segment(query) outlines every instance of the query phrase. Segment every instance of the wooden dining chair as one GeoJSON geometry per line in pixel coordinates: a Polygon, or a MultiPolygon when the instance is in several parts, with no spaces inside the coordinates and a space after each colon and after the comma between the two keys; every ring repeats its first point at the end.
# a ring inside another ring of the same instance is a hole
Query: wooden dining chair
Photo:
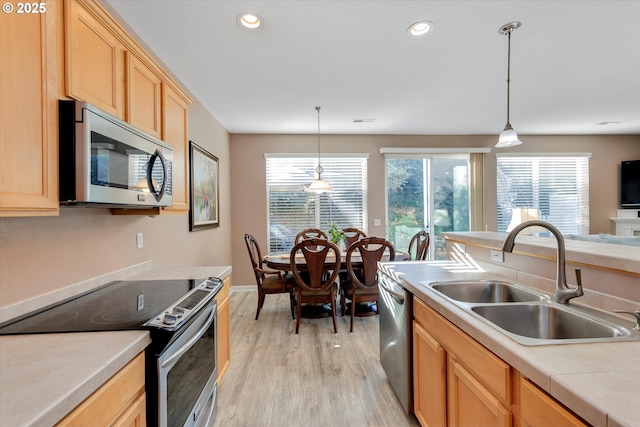
{"type": "Polygon", "coordinates": [[[423,230],[415,234],[412,238],[409,245],[408,251],[410,260],[426,260],[428,254],[428,250],[430,242],[430,236],[427,232],[423,230]]]}
{"type": "Polygon", "coordinates": [[[258,296],[257,308],[255,320],[257,320],[265,299],[265,295],[270,294],[289,293],[290,297],[291,314],[294,319],[295,316],[294,312],[295,306],[295,282],[292,276],[284,274],[282,271],[278,271],[265,269],[260,248],[256,239],[251,234],[245,234],[244,238],[251,262],[257,284],[258,296]]]}
{"type": "Polygon", "coordinates": [[[334,332],[337,333],[336,315],[337,279],[340,268],[341,260],[338,247],[326,239],[313,238],[304,240],[294,246],[290,255],[290,268],[296,283],[295,295],[297,304],[295,333],[298,334],[303,304],[331,304],[334,332]]]}
{"type": "Polygon", "coordinates": [[[345,228],[341,231],[344,237],[345,248],[349,248],[352,244],[362,239],[367,237],[365,233],[357,228],[345,228]]]}
{"type": "Polygon", "coordinates": [[[327,234],[323,231],[319,229],[315,228],[308,228],[298,232],[295,238],[294,244],[300,243],[302,240],[314,238],[318,238],[327,240],[328,238],[327,234]]]}
{"type": "Polygon", "coordinates": [[[366,302],[376,302],[376,313],[378,313],[378,305],[379,295],[377,275],[377,264],[381,259],[386,250],[388,252],[390,261],[395,261],[395,251],[393,245],[388,241],[382,238],[374,237],[369,237],[358,241],[353,244],[347,249],[346,258],[346,268],[348,276],[348,280],[342,284],[340,291],[341,303],[341,315],[344,316],[348,299],[350,302],[350,332],[353,332],[353,325],[355,314],[356,304],[366,302]],[[362,260],[362,266],[355,268],[353,258],[359,254],[362,260]]]}

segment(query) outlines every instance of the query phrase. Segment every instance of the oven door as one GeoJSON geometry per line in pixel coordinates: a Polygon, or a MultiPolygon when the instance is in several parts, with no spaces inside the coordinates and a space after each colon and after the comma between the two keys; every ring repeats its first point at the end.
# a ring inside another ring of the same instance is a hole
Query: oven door
{"type": "Polygon", "coordinates": [[[158,418],[160,427],[197,426],[204,426],[211,425],[215,412],[217,380],[217,302],[213,299],[171,344],[162,352],[157,361],[158,383],[158,418]]]}

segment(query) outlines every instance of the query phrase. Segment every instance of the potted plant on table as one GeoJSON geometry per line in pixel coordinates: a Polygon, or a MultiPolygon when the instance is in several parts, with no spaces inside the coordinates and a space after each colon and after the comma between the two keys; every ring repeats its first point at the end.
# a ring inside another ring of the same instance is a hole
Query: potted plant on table
{"type": "Polygon", "coordinates": [[[328,230],[329,240],[333,243],[337,245],[341,250],[342,248],[342,243],[344,239],[344,234],[343,234],[341,229],[339,228],[335,222],[331,222],[328,230]]]}

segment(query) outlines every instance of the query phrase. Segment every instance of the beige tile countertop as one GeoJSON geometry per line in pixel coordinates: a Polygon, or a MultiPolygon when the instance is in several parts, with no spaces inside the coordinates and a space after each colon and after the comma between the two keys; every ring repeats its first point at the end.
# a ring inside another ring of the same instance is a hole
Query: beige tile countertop
{"type": "Polygon", "coordinates": [[[148,331],[119,331],[113,332],[20,335],[0,337],[0,425],[9,427],[28,426],[52,426],[66,415],[149,345],[150,340],[148,331]]]}
{"type": "MultiPolygon", "coordinates": [[[[491,326],[477,319],[462,308],[454,304],[426,285],[434,281],[474,279],[496,279],[509,280],[490,273],[480,271],[448,261],[428,262],[389,262],[381,264],[383,269],[399,280],[405,288],[531,380],[590,424],[600,427],[640,427],[640,345],[640,341],[526,346],[518,343],[491,326]]],[[[621,324],[630,329],[634,324],[621,319],[621,324]]]]}

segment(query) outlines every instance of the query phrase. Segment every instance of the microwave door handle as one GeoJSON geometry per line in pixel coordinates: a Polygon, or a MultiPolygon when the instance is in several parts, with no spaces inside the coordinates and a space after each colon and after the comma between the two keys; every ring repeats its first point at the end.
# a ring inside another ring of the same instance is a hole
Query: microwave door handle
{"type": "Polygon", "coordinates": [[[166,190],[168,174],[167,165],[161,151],[157,149],[150,159],[147,165],[147,182],[150,189],[157,201],[161,200],[166,190]],[[154,187],[152,173],[154,164],[157,158],[162,167],[163,175],[163,180],[162,185],[159,191],[154,187]]]}

